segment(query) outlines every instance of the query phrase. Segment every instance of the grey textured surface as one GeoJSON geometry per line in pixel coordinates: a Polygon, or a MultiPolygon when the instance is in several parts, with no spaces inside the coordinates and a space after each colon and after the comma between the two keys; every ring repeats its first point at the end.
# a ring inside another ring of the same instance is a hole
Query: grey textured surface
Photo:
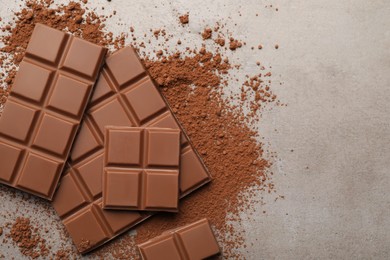
{"type": "MultiPolygon", "coordinates": [[[[254,205],[257,213],[248,217],[243,211],[243,223],[247,233],[247,248],[244,253],[246,259],[390,259],[390,103],[390,2],[386,0],[365,1],[361,0],[349,1],[327,0],[310,1],[302,0],[257,1],[253,0],[238,5],[236,1],[175,1],[170,2],[150,1],[136,1],[114,0],[109,4],[105,1],[90,1],[90,6],[106,6],[105,13],[115,9],[118,13],[107,26],[110,31],[127,31],[130,25],[134,26],[139,34],[150,28],[165,27],[183,41],[183,46],[191,45],[200,47],[201,43],[198,33],[207,25],[213,25],[218,21],[227,22],[227,29],[237,38],[246,41],[249,46],[257,46],[260,42],[266,47],[256,56],[248,50],[242,49],[228,54],[233,61],[240,61],[243,65],[243,75],[255,71],[254,63],[258,60],[267,65],[272,65],[274,88],[281,101],[287,103],[287,107],[265,112],[260,127],[261,134],[269,144],[269,149],[279,154],[274,166],[274,181],[279,194],[284,195],[285,199],[274,202],[274,196],[265,195],[266,205],[254,205]],[[191,18],[188,33],[178,29],[177,14],[190,11],[191,18]],[[272,47],[277,43],[281,46],[277,51],[272,47]],[[273,8],[264,8],[272,3],[273,8]],[[145,10],[153,16],[145,15],[145,10]],[[278,88],[279,81],[284,83],[278,88]]],[[[19,215],[30,216],[36,223],[54,223],[59,220],[52,212],[44,210],[31,199],[24,201],[20,194],[15,197],[3,187],[3,195],[0,212],[11,212],[10,216],[0,216],[0,225],[19,215]],[[26,207],[14,207],[15,203],[26,207]]],[[[7,257],[21,258],[18,249],[0,244],[0,252],[7,257]]],[[[49,232],[51,239],[57,241],[58,247],[72,243],[60,237],[60,233],[54,229],[49,232]]],[[[12,17],[7,7],[10,1],[0,1],[0,13],[3,18],[12,17]]]]}

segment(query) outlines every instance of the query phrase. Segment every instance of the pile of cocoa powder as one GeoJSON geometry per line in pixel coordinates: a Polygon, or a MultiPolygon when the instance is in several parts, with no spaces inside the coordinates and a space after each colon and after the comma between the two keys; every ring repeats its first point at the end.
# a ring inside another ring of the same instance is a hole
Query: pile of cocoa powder
{"type": "MultiPolygon", "coordinates": [[[[169,229],[175,228],[205,217],[209,218],[216,233],[225,258],[240,258],[239,248],[246,247],[242,231],[239,226],[241,211],[251,210],[251,202],[256,194],[263,191],[270,192],[275,190],[268,168],[272,164],[265,159],[262,144],[257,141],[258,133],[248,125],[248,117],[244,115],[242,108],[232,105],[223,95],[228,84],[225,76],[233,73],[233,68],[240,68],[239,64],[232,65],[222,52],[209,52],[203,47],[199,49],[189,46],[185,52],[178,52],[168,55],[159,54],[157,59],[140,52],[148,69],[152,76],[160,86],[161,90],[212,174],[214,181],[180,201],[180,212],[176,214],[158,214],[137,227],[135,236],[129,232],[103,246],[91,254],[100,257],[112,256],[116,258],[139,258],[134,245],[154,237],[169,229]]],[[[0,51],[0,66],[6,73],[1,76],[5,89],[0,91],[0,105],[5,103],[7,94],[11,89],[17,67],[23,56],[35,23],[44,23],[61,30],[66,30],[73,34],[98,44],[118,49],[124,45],[124,34],[116,38],[104,29],[104,23],[109,21],[109,17],[100,16],[94,11],[87,11],[83,4],[71,2],[69,4],[55,7],[50,1],[27,1],[20,12],[15,13],[15,23],[1,25],[6,34],[1,39],[5,46],[0,51]]],[[[254,98],[251,104],[253,108],[250,120],[258,120],[259,109],[277,100],[270,88],[270,80],[266,81],[262,79],[266,73],[249,76],[247,81],[237,85],[241,90],[242,105],[251,94],[254,98]]],[[[71,252],[61,250],[53,254],[61,257],[63,254],[77,256],[74,246],[71,252]]],[[[231,44],[237,45],[232,50],[244,46],[238,40],[228,38],[231,44]]],[[[222,36],[218,33],[215,44],[222,48],[222,36]]],[[[177,19],[182,24],[188,24],[188,16],[177,19]]],[[[139,49],[149,42],[137,42],[133,45],[139,49]]],[[[150,39],[156,36],[151,32],[150,39]]],[[[131,26],[130,33],[135,30],[131,26]]]]}
{"type": "Polygon", "coordinates": [[[22,254],[29,257],[33,259],[40,257],[44,257],[48,255],[49,252],[44,239],[37,233],[38,228],[32,226],[28,218],[18,217],[12,225],[10,232],[7,236],[12,239],[13,243],[19,247],[22,254]]]}

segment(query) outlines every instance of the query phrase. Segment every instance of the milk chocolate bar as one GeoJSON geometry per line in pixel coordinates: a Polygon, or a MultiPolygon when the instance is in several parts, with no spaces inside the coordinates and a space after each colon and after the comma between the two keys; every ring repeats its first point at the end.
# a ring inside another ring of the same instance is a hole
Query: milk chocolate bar
{"type": "Polygon", "coordinates": [[[196,260],[205,259],[219,253],[219,247],[207,219],[203,219],[201,220],[181,228],[166,232],[159,236],[153,239],[139,245],[138,247],[143,260],[157,260],[161,259],[180,260],[196,260]]]}
{"type": "Polygon", "coordinates": [[[147,127],[107,127],[105,134],[105,148],[103,182],[103,208],[108,209],[139,210],[177,212],[179,195],[179,170],[180,148],[180,130],[163,128],[147,127]]]}
{"type": "Polygon", "coordinates": [[[73,36],[38,23],[34,29],[23,60],[15,79],[11,92],[0,120],[0,182],[2,183],[47,199],[51,200],[55,191],[91,93],[99,71],[104,60],[106,49],[73,36]]]}
{"type": "Polygon", "coordinates": [[[182,197],[197,189],[211,180],[211,176],[174,116],[154,83],[143,66],[134,50],[130,47],[126,47],[107,58],[85,116],[79,134],[71,152],[68,170],[61,179],[61,184],[55,195],[53,203],[55,208],[80,252],[85,253],[97,247],[129,229],[147,218],[151,214],[138,211],[103,210],[102,205],[102,188],[104,145],[104,130],[106,126],[142,126],[181,129],[180,170],[179,190],[182,197]]]}

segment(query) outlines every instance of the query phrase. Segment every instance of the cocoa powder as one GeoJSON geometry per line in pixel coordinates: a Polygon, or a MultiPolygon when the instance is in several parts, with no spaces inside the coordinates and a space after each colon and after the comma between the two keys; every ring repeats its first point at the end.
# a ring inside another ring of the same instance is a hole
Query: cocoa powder
{"type": "Polygon", "coordinates": [[[235,49],[240,48],[242,47],[242,43],[239,41],[233,38],[230,38],[229,47],[230,50],[237,50],[235,49]]]}
{"type": "Polygon", "coordinates": [[[212,29],[210,28],[205,28],[202,34],[202,37],[204,40],[209,39],[212,37],[212,29]]]}
{"type": "MultiPolygon", "coordinates": [[[[241,85],[241,106],[234,106],[224,97],[225,89],[228,85],[225,76],[232,77],[232,68],[240,69],[240,65],[231,65],[222,53],[211,52],[202,47],[198,52],[193,46],[185,52],[178,52],[171,55],[164,55],[168,50],[155,49],[157,56],[144,56],[143,60],[151,75],[159,85],[163,94],[167,99],[175,114],[181,122],[194,145],[201,155],[213,176],[214,181],[180,201],[180,212],[176,214],[158,214],[137,227],[135,236],[128,232],[92,253],[92,256],[106,258],[111,256],[118,259],[129,258],[140,258],[134,245],[154,237],[169,229],[184,225],[204,217],[209,218],[217,234],[219,242],[223,250],[222,258],[242,258],[237,249],[245,247],[244,234],[240,226],[240,213],[244,210],[250,210],[254,195],[262,191],[270,192],[275,190],[268,168],[272,164],[265,159],[262,144],[257,141],[258,133],[248,125],[250,120],[258,120],[262,108],[277,99],[270,89],[271,81],[264,78],[272,76],[264,72],[250,77],[241,85]],[[251,114],[244,116],[243,105],[250,99],[251,114]]],[[[22,58],[30,36],[36,22],[44,23],[61,30],[67,30],[73,34],[95,43],[119,49],[124,43],[124,36],[114,38],[113,34],[104,30],[104,22],[110,17],[101,17],[94,12],[87,13],[80,3],[71,3],[58,7],[52,7],[50,1],[28,1],[22,11],[16,13],[15,24],[1,27],[10,33],[1,38],[5,46],[1,49],[0,62],[2,68],[6,71],[5,90],[0,91],[0,105],[4,104],[13,81],[17,67],[22,58]]],[[[75,254],[75,247],[53,253],[54,256],[60,258],[75,254]]],[[[165,30],[151,30],[150,39],[166,35],[165,30]]],[[[229,48],[234,50],[244,45],[231,37],[229,48]]],[[[201,36],[205,39],[211,38],[212,30],[207,27],[201,36]]],[[[21,219],[16,227],[26,226],[30,227],[31,223],[21,219]]],[[[222,41],[215,41],[216,46],[223,47],[222,41]]],[[[133,42],[138,46],[148,44],[133,42]]],[[[135,32],[133,26],[130,32],[135,32]]],[[[264,66],[259,69],[265,71],[264,66]]]]}
{"type": "Polygon", "coordinates": [[[189,22],[189,14],[186,14],[179,16],[180,23],[184,25],[184,24],[188,24],[189,22]]]}
{"type": "Polygon", "coordinates": [[[47,256],[49,252],[46,246],[45,241],[37,232],[37,228],[35,228],[30,224],[30,220],[27,218],[18,217],[12,225],[11,231],[8,235],[12,240],[19,248],[22,254],[26,256],[30,257],[34,259],[39,257],[43,257],[47,256]]]}

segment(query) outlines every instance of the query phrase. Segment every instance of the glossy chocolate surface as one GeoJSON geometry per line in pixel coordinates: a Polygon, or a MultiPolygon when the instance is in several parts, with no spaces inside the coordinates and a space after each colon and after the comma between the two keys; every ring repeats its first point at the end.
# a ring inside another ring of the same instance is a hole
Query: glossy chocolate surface
{"type": "Polygon", "coordinates": [[[26,55],[22,61],[3,113],[0,119],[0,182],[50,200],[53,196],[78,129],[81,120],[89,99],[100,68],[104,60],[106,49],[52,28],[40,24],[36,24],[26,51],[26,55]]]}

